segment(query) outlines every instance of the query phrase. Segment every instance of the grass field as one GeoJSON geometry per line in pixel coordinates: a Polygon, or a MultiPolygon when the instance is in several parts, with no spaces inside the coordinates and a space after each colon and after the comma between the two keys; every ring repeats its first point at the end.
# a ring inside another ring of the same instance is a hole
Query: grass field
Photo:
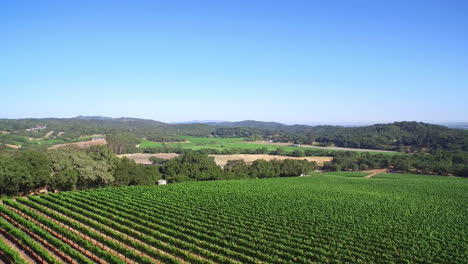
{"type": "Polygon", "coordinates": [[[81,263],[90,263],[101,260],[111,263],[123,263],[127,258],[140,263],[177,263],[185,261],[192,263],[396,263],[467,263],[468,224],[467,220],[468,180],[461,178],[399,174],[381,174],[371,178],[358,177],[356,173],[349,174],[340,172],[308,177],[199,182],[191,182],[162,186],[137,186],[95,189],[77,192],[69,192],[5,201],[0,207],[0,227],[16,236],[25,236],[21,242],[52,264],[55,254],[62,254],[81,263]],[[40,245],[34,234],[51,244],[48,251],[40,245]],[[25,227],[26,233],[17,227],[25,227]],[[135,254],[136,248],[142,254],[135,254]],[[54,248],[61,248],[55,253],[54,248]]]}
{"type": "MultiPolygon", "coordinates": [[[[174,147],[187,148],[195,150],[205,149],[208,148],[220,150],[229,149],[256,149],[265,148],[269,151],[273,151],[279,148],[284,150],[286,153],[290,153],[296,150],[300,150],[303,151],[312,148],[302,148],[291,146],[279,146],[268,144],[259,144],[258,142],[254,142],[250,143],[245,141],[245,138],[211,138],[189,137],[188,136],[183,139],[189,141],[189,143],[165,143],[169,147],[174,147]]],[[[155,142],[146,140],[142,140],[140,144],[140,148],[162,147],[164,145],[159,142],[155,142]]],[[[312,149],[313,151],[327,153],[337,151],[342,151],[344,150],[320,149],[312,149]]],[[[393,155],[400,153],[386,152],[382,152],[374,151],[369,153],[374,154],[393,155]]]]}

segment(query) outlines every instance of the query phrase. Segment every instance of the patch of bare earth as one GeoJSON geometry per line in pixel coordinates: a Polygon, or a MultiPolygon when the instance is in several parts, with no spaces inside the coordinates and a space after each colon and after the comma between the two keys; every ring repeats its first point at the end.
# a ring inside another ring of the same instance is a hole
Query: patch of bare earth
{"type": "Polygon", "coordinates": [[[214,158],[216,164],[220,166],[224,166],[230,160],[243,160],[247,163],[252,163],[253,161],[261,159],[266,160],[275,160],[273,159],[282,160],[288,159],[301,160],[305,160],[317,162],[318,164],[322,164],[331,161],[334,157],[294,157],[277,155],[259,154],[235,154],[231,155],[209,155],[214,158]]]}
{"type": "MultiPolygon", "coordinates": [[[[369,152],[396,152],[394,151],[383,150],[369,149],[354,148],[334,147],[325,147],[310,145],[303,145],[301,144],[300,148],[312,148],[316,149],[337,150],[348,151],[369,152]]],[[[286,142],[279,142],[259,141],[246,141],[242,143],[259,144],[273,145],[282,146],[292,146],[296,145],[294,143],[286,142]]]]}
{"type": "Polygon", "coordinates": [[[26,137],[29,141],[41,140],[44,138],[36,138],[30,137],[26,137]]]}
{"type": "Polygon", "coordinates": [[[16,149],[21,148],[21,145],[17,145],[7,144],[2,144],[8,147],[16,149]]]}
{"type": "Polygon", "coordinates": [[[97,139],[95,140],[83,141],[81,142],[69,143],[53,145],[54,146],[49,147],[49,149],[55,149],[67,146],[75,146],[79,148],[88,148],[92,146],[101,145],[106,145],[107,143],[108,142],[104,139],[97,139]]]}
{"type": "Polygon", "coordinates": [[[137,163],[148,165],[152,164],[152,163],[149,159],[150,157],[154,157],[162,159],[170,159],[175,158],[179,156],[179,154],[175,153],[159,153],[155,154],[145,153],[133,153],[131,154],[121,154],[116,156],[120,158],[125,157],[129,159],[133,160],[137,163]]]}
{"type": "Polygon", "coordinates": [[[57,133],[57,136],[60,136],[64,134],[66,132],[63,131],[61,131],[57,133]]]}
{"type": "Polygon", "coordinates": [[[371,170],[364,171],[372,174],[370,174],[365,176],[364,178],[371,178],[379,174],[388,172],[388,170],[386,169],[375,169],[371,170]]]}
{"type": "Polygon", "coordinates": [[[80,135],[79,139],[80,138],[89,137],[105,137],[105,134],[92,134],[90,135],[80,135]]]}
{"type": "Polygon", "coordinates": [[[47,133],[46,134],[44,137],[45,138],[49,138],[51,136],[53,136],[51,135],[55,132],[54,131],[50,131],[47,133]]]}

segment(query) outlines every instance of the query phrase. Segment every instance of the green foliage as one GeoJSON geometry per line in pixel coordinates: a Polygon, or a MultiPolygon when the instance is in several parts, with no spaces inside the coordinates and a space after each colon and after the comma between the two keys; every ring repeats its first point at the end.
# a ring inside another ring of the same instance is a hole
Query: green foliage
{"type": "Polygon", "coordinates": [[[155,184],[157,180],[161,178],[159,171],[155,166],[147,167],[143,165],[134,163],[134,161],[124,157],[125,158],[120,159],[114,173],[115,180],[114,184],[118,186],[135,185],[146,185],[155,184]]]}
{"type": "Polygon", "coordinates": [[[26,191],[33,187],[34,180],[29,169],[27,165],[11,157],[7,156],[0,156],[0,193],[9,195],[21,193],[26,191]]]}
{"type": "MultiPolygon", "coordinates": [[[[468,183],[465,179],[423,175],[393,174],[381,174],[368,179],[359,176],[357,172],[331,172],[312,177],[193,182],[163,186],[131,186],[115,188],[102,188],[77,192],[65,192],[26,199],[6,200],[6,204],[30,216],[111,263],[120,263],[116,259],[47,219],[42,214],[83,233],[129,258],[139,263],[147,263],[145,259],[124,247],[112,242],[112,238],[166,263],[178,263],[176,257],[190,263],[407,263],[464,263],[466,258],[466,243],[467,217],[466,204],[468,183]],[[34,208],[39,214],[28,208],[34,208]]],[[[40,226],[23,224],[29,229],[40,233],[40,226]]],[[[10,216],[15,214],[2,206],[1,210],[10,216]]],[[[239,162],[231,162],[231,166],[246,167],[239,162]]],[[[23,225],[20,215],[14,218],[23,225]]],[[[43,237],[52,241],[51,235],[43,237]]],[[[79,262],[78,255],[72,257],[79,262]]]]}
{"type": "Polygon", "coordinates": [[[206,155],[189,152],[184,155],[166,162],[164,164],[160,169],[164,175],[166,180],[170,182],[176,182],[190,180],[211,180],[220,179],[222,171],[220,167],[216,165],[213,158],[206,155]]]}
{"type": "MultiPolygon", "coordinates": [[[[184,137],[187,143],[166,143],[154,142],[146,140],[141,140],[140,147],[144,152],[151,153],[172,152],[179,153],[183,153],[187,150],[196,151],[207,154],[263,154],[286,155],[299,157],[306,156],[334,156],[336,153],[345,152],[341,150],[328,149],[306,148],[297,149],[299,147],[289,146],[278,146],[265,143],[265,144],[250,142],[243,138],[216,138],[184,137]]],[[[376,154],[391,155],[397,155],[400,153],[394,152],[368,152],[372,155],[376,154]]]]}
{"type": "Polygon", "coordinates": [[[426,153],[419,153],[412,155],[395,155],[391,156],[385,155],[371,155],[368,153],[357,153],[349,152],[337,153],[332,161],[325,164],[324,169],[333,171],[350,170],[363,170],[381,168],[389,168],[396,171],[403,172],[408,172],[425,174],[454,175],[467,177],[466,173],[468,166],[468,152],[460,151],[455,151],[449,152],[443,151],[439,151],[432,154],[426,153]]]}
{"type": "Polygon", "coordinates": [[[20,264],[27,264],[27,262],[21,258],[21,257],[17,251],[16,251],[4,242],[3,239],[0,239],[0,256],[5,256],[11,263],[20,264]]]}
{"type": "Polygon", "coordinates": [[[468,131],[447,128],[442,126],[413,122],[396,122],[392,124],[380,124],[364,127],[342,129],[329,134],[321,136],[315,140],[324,144],[333,143],[338,146],[344,147],[359,148],[382,149],[403,150],[407,147],[412,147],[412,152],[424,150],[424,148],[432,150],[444,149],[447,150],[454,150],[459,149],[464,151],[468,151],[468,131]]]}
{"type": "Polygon", "coordinates": [[[114,153],[118,154],[127,153],[131,153],[136,151],[136,146],[140,141],[138,138],[133,135],[129,133],[115,133],[111,134],[108,134],[106,140],[107,138],[107,143],[110,148],[111,149],[112,149],[114,153]]]}
{"type": "Polygon", "coordinates": [[[76,171],[77,176],[78,176],[76,184],[78,189],[94,187],[112,183],[114,182],[114,178],[112,175],[110,165],[104,160],[95,160],[85,152],[72,147],[65,147],[62,148],[51,150],[47,153],[50,160],[51,161],[52,177],[57,173],[67,170],[76,171]]]}

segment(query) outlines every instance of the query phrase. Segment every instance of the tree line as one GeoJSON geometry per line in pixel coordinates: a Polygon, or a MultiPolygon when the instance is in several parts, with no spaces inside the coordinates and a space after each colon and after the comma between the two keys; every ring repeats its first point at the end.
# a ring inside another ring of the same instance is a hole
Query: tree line
{"type": "Polygon", "coordinates": [[[213,158],[205,154],[198,153],[191,151],[177,158],[168,160],[153,159],[153,164],[159,167],[164,179],[170,182],[175,182],[196,180],[200,181],[209,180],[234,179],[253,178],[289,177],[298,176],[311,172],[317,169],[318,167],[316,162],[310,162],[306,160],[296,160],[290,159],[265,161],[267,160],[257,160],[248,165],[242,160],[231,160],[222,168],[216,164],[213,158]]]}
{"type": "Polygon", "coordinates": [[[106,186],[149,185],[155,184],[160,179],[165,179],[171,182],[177,182],[195,180],[200,181],[226,179],[253,178],[286,177],[297,176],[317,169],[317,163],[301,160],[267,161],[257,161],[250,165],[246,164],[242,161],[229,161],[224,169],[216,165],[214,159],[203,153],[188,152],[178,158],[165,161],[154,159],[155,166],[144,166],[126,158],[118,158],[108,146],[94,146],[85,150],[72,147],[67,147],[41,152],[28,150],[0,153],[0,195],[25,195],[43,188],[63,191],[76,190],[106,186]]]}
{"type": "Polygon", "coordinates": [[[66,147],[44,152],[32,151],[17,151],[0,154],[0,194],[10,195],[27,194],[37,189],[46,187],[51,190],[62,190],[60,191],[83,189],[110,185],[114,186],[148,184],[153,184],[156,180],[162,178],[158,168],[143,166],[127,159],[120,159],[106,146],[94,146],[86,150],[83,150],[72,147],[66,147]]]}
{"type": "Polygon", "coordinates": [[[387,168],[396,172],[424,174],[449,175],[468,177],[468,153],[463,151],[440,151],[433,153],[419,153],[411,155],[388,155],[350,152],[336,152],[332,161],[325,164],[323,168],[325,170],[337,171],[352,170],[362,170],[383,168],[387,168]]]}

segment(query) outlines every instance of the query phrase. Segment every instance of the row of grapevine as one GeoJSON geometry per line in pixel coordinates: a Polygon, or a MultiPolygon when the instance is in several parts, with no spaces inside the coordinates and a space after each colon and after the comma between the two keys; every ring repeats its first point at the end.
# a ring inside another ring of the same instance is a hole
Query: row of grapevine
{"type": "MultiPolygon", "coordinates": [[[[66,263],[172,263],[194,263],[199,264],[224,263],[464,263],[467,241],[464,230],[468,230],[464,186],[460,180],[410,177],[403,180],[395,176],[369,179],[328,174],[324,176],[284,179],[219,181],[196,183],[187,183],[164,186],[133,186],[60,193],[5,200],[0,210],[2,221],[22,232],[30,241],[22,244],[43,259],[57,255],[66,263]],[[451,198],[444,195],[449,191],[453,192],[451,198]],[[62,256],[55,250],[63,248],[62,256]]],[[[13,237],[22,236],[16,232],[13,237]]]]}
{"type": "MultiPolygon", "coordinates": [[[[1,239],[0,240],[0,260],[4,260],[3,261],[8,264],[13,264],[17,263],[18,264],[25,264],[27,263],[20,255],[17,251],[8,245],[1,239]]],[[[9,236],[9,235],[4,229],[0,229],[0,234],[6,235],[9,236]]]]}

